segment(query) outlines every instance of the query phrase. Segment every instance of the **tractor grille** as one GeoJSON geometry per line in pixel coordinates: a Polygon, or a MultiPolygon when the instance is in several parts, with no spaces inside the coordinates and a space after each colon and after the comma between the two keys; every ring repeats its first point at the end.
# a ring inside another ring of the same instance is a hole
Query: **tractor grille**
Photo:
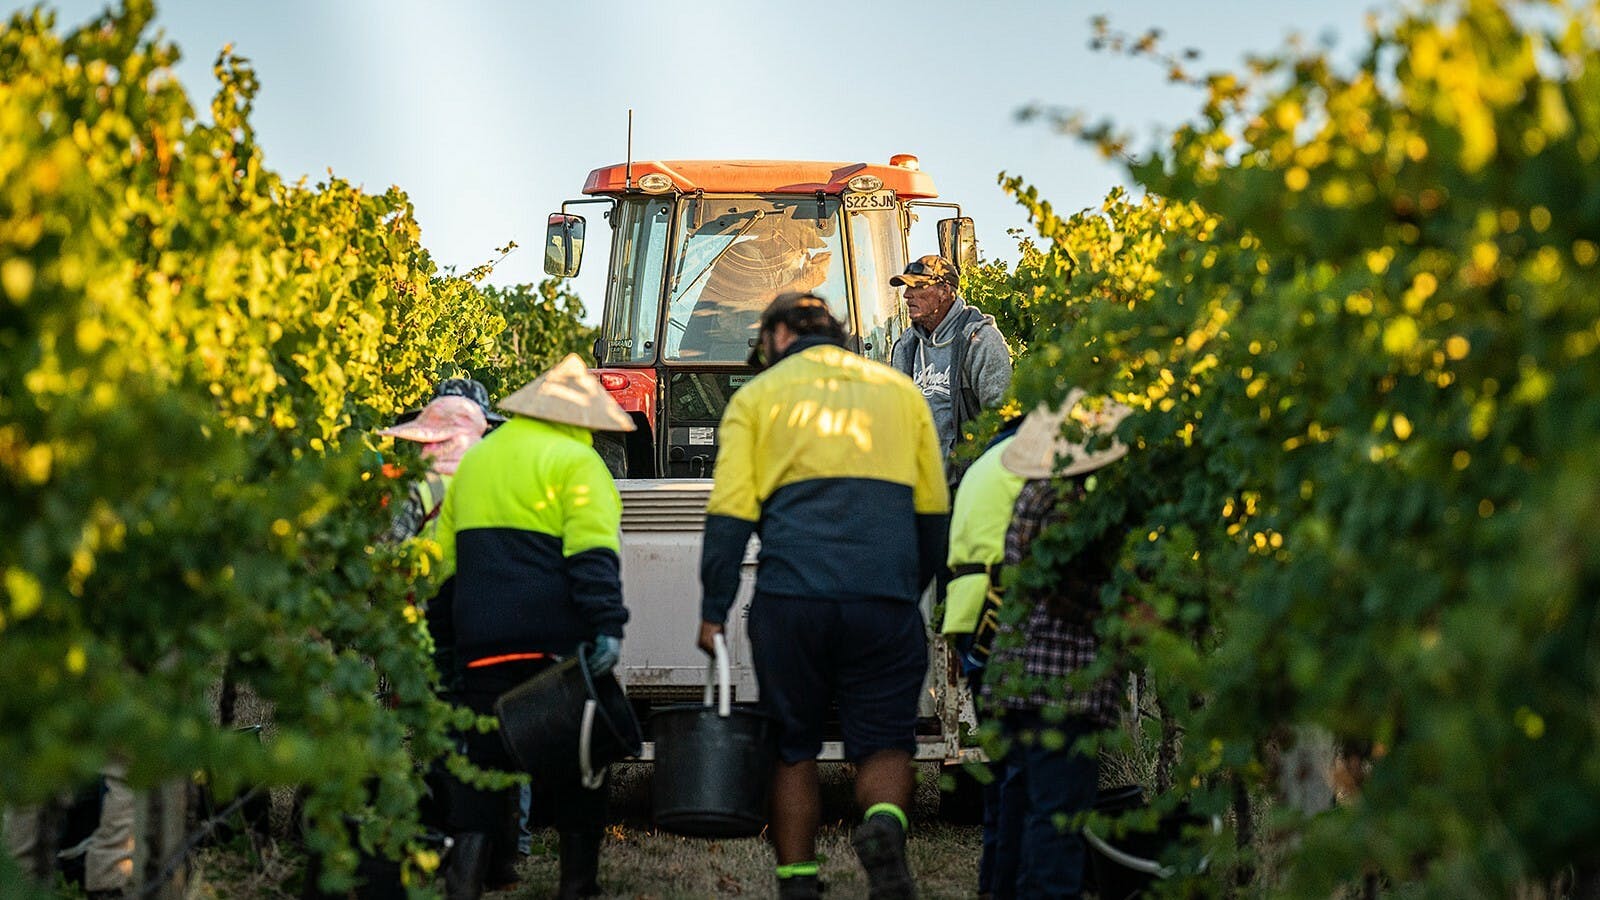
{"type": "Polygon", "coordinates": [[[635,488],[619,486],[623,507],[620,527],[626,532],[698,531],[704,528],[705,510],[710,490],[709,482],[692,483],[676,482],[653,482],[654,488],[635,488]]]}
{"type": "MultiPolygon", "coordinates": [[[[698,702],[703,701],[704,691],[703,686],[684,685],[644,685],[636,684],[626,686],[625,691],[628,698],[636,703],[643,702],[654,703],[675,703],[698,702]]],[[[732,692],[737,699],[737,687],[732,692]]]]}

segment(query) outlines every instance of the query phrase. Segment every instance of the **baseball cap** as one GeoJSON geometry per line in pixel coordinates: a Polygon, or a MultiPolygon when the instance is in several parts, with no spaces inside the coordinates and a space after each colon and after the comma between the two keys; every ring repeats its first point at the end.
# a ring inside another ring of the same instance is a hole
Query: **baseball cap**
{"type": "Polygon", "coordinates": [[[959,276],[955,267],[950,261],[939,255],[925,255],[909,263],[902,274],[890,278],[891,286],[920,287],[942,282],[954,287],[959,287],[959,276]]]}

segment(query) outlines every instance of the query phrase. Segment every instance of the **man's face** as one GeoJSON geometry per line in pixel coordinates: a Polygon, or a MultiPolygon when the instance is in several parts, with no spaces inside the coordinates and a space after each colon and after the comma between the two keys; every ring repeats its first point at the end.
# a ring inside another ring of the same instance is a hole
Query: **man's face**
{"type": "Polygon", "coordinates": [[[775,340],[773,330],[769,329],[761,333],[759,342],[762,350],[762,357],[763,365],[770,365],[777,355],[777,351],[774,346],[775,340]]]}
{"type": "Polygon", "coordinates": [[[943,320],[953,303],[954,293],[950,286],[942,282],[937,282],[932,284],[917,286],[907,286],[904,290],[904,295],[912,322],[928,331],[934,330],[943,320]]]}
{"type": "Polygon", "coordinates": [[[761,331],[758,338],[758,345],[760,349],[760,367],[764,368],[771,365],[781,353],[788,349],[795,339],[795,333],[785,324],[780,322],[775,324],[771,329],[761,331]]]}

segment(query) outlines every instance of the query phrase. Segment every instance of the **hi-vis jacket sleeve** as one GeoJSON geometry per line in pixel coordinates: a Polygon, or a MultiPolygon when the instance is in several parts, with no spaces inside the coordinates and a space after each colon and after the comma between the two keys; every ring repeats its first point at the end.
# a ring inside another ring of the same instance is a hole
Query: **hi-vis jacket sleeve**
{"type": "Polygon", "coordinates": [[[757,494],[755,456],[757,451],[753,412],[739,394],[735,394],[725,412],[719,431],[719,445],[712,490],[708,501],[701,562],[702,599],[701,612],[702,621],[719,624],[725,621],[736,596],[746,547],[758,524],[761,511],[757,494]]]}
{"type": "Polygon", "coordinates": [[[619,541],[621,502],[614,480],[598,455],[590,453],[576,459],[562,495],[562,550],[573,603],[597,633],[621,638],[628,613],[623,602],[620,580],[619,541]]]}
{"type": "Polygon", "coordinates": [[[924,588],[944,566],[947,553],[950,499],[945,477],[940,441],[929,409],[923,404],[917,422],[916,478],[913,488],[913,501],[916,517],[919,585],[924,588]]]}

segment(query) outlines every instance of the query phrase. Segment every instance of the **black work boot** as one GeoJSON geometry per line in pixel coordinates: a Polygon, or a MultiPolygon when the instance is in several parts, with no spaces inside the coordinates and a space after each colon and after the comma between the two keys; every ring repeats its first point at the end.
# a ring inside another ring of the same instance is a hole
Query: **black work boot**
{"type": "Polygon", "coordinates": [[[517,866],[519,860],[518,841],[521,825],[521,811],[516,792],[511,792],[498,825],[499,831],[494,837],[489,863],[485,877],[485,886],[488,891],[506,890],[515,887],[521,881],[517,866]]]}
{"type": "Polygon", "coordinates": [[[778,900],[820,900],[823,888],[817,875],[797,875],[778,879],[778,900]]]}
{"type": "Polygon", "coordinates": [[[560,877],[557,900],[573,900],[601,895],[602,891],[597,881],[600,850],[604,832],[596,831],[561,832],[559,837],[560,877]]]}
{"type": "Polygon", "coordinates": [[[857,828],[852,838],[852,844],[868,878],[870,900],[916,900],[917,894],[914,881],[906,860],[906,832],[898,820],[889,814],[872,815],[857,828]]]}
{"type": "Polygon", "coordinates": [[[445,893],[447,900],[478,900],[484,892],[485,878],[489,867],[492,844],[489,835],[479,832],[453,834],[454,843],[445,866],[445,893]]]}

